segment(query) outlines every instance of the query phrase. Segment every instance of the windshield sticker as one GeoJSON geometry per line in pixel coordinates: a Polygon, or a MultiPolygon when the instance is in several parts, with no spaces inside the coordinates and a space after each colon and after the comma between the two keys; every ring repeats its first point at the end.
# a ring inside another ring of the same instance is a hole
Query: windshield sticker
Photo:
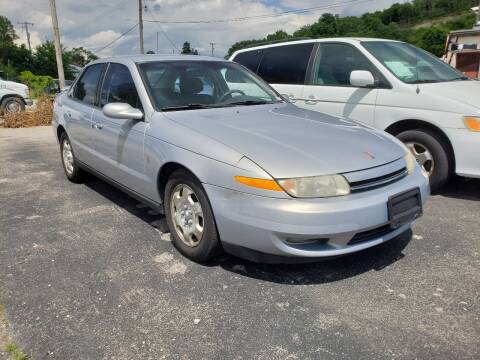
{"type": "Polygon", "coordinates": [[[385,61],[385,65],[393,72],[399,77],[406,78],[411,77],[415,74],[410,70],[410,68],[407,63],[399,61],[385,61]]]}

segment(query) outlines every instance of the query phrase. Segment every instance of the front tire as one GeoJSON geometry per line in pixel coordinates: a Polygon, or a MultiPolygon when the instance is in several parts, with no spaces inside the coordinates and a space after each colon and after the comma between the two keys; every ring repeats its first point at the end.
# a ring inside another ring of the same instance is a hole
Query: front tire
{"type": "Polygon", "coordinates": [[[63,168],[66,176],[71,182],[76,183],[80,183],[82,180],[83,171],[79,167],[75,157],[71,143],[66,133],[63,133],[60,138],[60,150],[63,168]]]}
{"type": "Polygon", "coordinates": [[[0,105],[0,108],[3,114],[12,114],[21,112],[25,111],[25,105],[22,100],[16,97],[5,97],[7,98],[3,99],[0,105]]]}
{"type": "Polygon", "coordinates": [[[177,170],[170,177],[166,185],[165,194],[165,213],[168,226],[171,232],[173,243],[178,250],[185,256],[193,261],[202,262],[209,260],[219,253],[221,249],[220,242],[212,210],[209,201],[205,192],[199,181],[192,175],[188,172],[184,170],[177,170]]]}
{"type": "Polygon", "coordinates": [[[449,152],[445,144],[442,143],[442,139],[434,132],[424,129],[418,129],[405,131],[397,135],[397,136],[410,150],[416,159],[418,164],[429,174],[430,187],[433,192],[438,190],[449,181],[452,171],[452,166],[449,157],[449,152]]]}

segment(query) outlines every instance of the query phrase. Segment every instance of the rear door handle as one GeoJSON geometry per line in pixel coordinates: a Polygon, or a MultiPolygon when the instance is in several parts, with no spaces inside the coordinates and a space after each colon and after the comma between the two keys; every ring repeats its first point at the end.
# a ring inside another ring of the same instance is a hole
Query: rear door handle
{"type": "Polygon", "coordinates": [[[103,125],[98,123],[94,123],[96,124],[92,124],[92,128],[100,130],[103,128],[103,125]]]}
{"type": "Polygon", "coordinates": [[[71,118],[71,112],[70,111],[66,111],[66,116],[69,118],[71,118]]]}

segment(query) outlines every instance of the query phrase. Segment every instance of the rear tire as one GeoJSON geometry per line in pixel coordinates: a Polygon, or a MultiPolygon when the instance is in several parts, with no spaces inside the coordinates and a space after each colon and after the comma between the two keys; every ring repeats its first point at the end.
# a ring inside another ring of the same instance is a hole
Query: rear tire
{"type": "Polygon", "coordinates": [[[12,114],[21,112],[25,111],[25,105],[22,100],[16,97],[7,97],[2,100],[2,101],[0,105],[1,112],[4,114],[12,114]]]}
{"type": "Polygon", "coordinates": [[[432,191],[436,191],[438,190],[449,181],[452,173],[452,167],[447,146],[443,143],[443,139],[434,132],[427,129],[417,129],[415,130],[408,130],[400,133],[396,136],[410,148],[410,149],[415,148],[419,150],[414,156],[417,158],[417,162],[421,163],[421,152],[422,148],[427,151],[432,159],[432,161],[427,163],[427,171],[431,169],[430,174],[430,186],[432,191]]]}
{"type": "Polygon", "coordinates": [[[70,140],[65,131],[60,137],[60,150],[62,163],[67,179],[74,183],[81,183],[82,179],[83,173],[82,169],[78,166],[70,140]]]}
{"type": "Polygon", "coordinates": [[[207,196],[203,188],[198,180],[186,170],[175,170],[167,181],[165,192],[165,213],[168,226],[170,230],[174,246],[185,256],[193,261],[204,262],[211,259],[221,252],[220,242],[213,213],[207,196]]]}

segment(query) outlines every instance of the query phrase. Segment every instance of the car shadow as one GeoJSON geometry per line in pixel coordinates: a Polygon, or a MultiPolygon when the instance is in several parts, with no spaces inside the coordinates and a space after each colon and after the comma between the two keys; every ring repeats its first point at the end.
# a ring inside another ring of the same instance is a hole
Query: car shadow
{"type": "Polygon", "coordinates": [[[295,285],[303,285],[328,283],[342,280],[362,274],[369,271],[381,271],[404,257],[403,251],[412,238],[412,231],[410,230],[387,242],[365,250],[345,256],[333,258],[311,263],[297,264],[264,264],[252,262],[231,256],[227,256],[215,262],[224,269],[242,276],[253,278],[259,280],[282,284],[295,285]]]}
{"type": "Polygon", "coordinates": [[[169,232],[165,217],[148,206],[131,197],[115,187],[91,174],[87,173],[84,180],[83,184],[99,194],[122,208],[143,221],[156,228],[163,233],[169,232]]]}
{"type": "Polygon", "coordinates": [[[432,195],[439,195],[447,197],[460,199],[465,200],[480,200],[480,179],[468,178],[460,177],[456,176],[445,186],[441,189],[432,195]]]}
{"type": "MultiPolygon", "coordinates": [[[[294,285],[319,284],[338,281],[353,277],[369,271],[380,271],[400,260],[404,257],[403,251],[412,238],[412,232],[408,231],[398,237],[380,245],[349,255],[312,263],[296,264],[266,264],[256,263],[225,254],[218,257],[212,261],[198,264],[209,268],[219,266],[225,270],[242,276],[275,283],[294,285]]],[[[83,182],[86,186],[148,224],[156,228],[163,233],[169,232],[165,217],[143,204],[107,183],[89,174],[83,182]]]]}

